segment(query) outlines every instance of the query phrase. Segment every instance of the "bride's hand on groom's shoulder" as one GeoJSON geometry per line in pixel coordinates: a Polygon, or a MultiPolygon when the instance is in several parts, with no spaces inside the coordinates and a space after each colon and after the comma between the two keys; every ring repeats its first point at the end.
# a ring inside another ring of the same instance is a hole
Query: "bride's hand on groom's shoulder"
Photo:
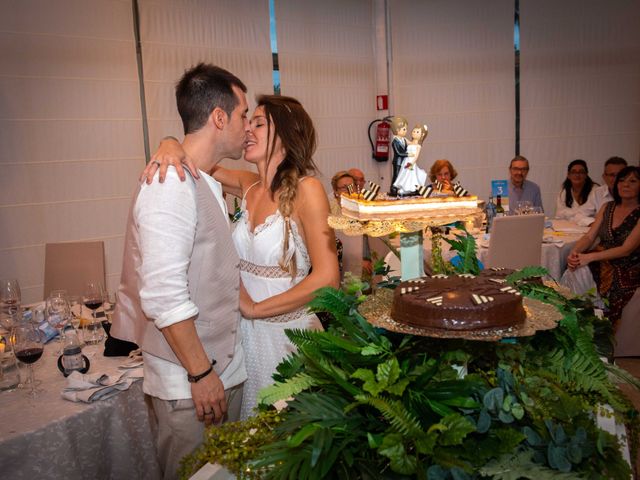
{"type": "Polygon", "coordinates": [[[185,166],[189,170],[194,178],[199,178],[198,170],[190,157],[187,156],[181,144],[173,136],[163,138],[157,151],[151,157],[149,162],[143,171],[139,179],[140,181],[144,180],[147,184],[151,184],[157,169],[159,172],[159,182],[163,183],[166,177],[167,170],[169,166],[174,166],[179,177],[183,181],[186,179],[184,171],[185,166]]]}

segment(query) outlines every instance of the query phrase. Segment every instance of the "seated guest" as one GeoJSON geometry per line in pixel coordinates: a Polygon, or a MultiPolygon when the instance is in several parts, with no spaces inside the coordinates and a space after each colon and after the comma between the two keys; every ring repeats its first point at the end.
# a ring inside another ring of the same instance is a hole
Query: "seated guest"
{"type": "Polygon", "coordinates": [[[580,225],[585,226],[591,225],[594,221],[596,214],[604,204],[613,200],[613,186],[617,175],[627,164],[626,160],[620,157],[611,157],[605,163],[604,171],[602,177],[606,184],[593,189],[593,196],[589,197],[580,207],[574,216],[573,221],[580,225]]]}
{"type": "Polygon", "coordinates": [[[594,222],[588,232],[576,243],[567,260],[569,268],[574,270],[588,265],[594,278],[600,295],[608,300],[608,317],[615,327],[621,316],[622,310],[640,285],[640,168],[630,166],[622,169],[615,178],[613,189],[613,201],[605,204],[598,213],[594,222]],[[601,241],[594,251],[587,251],[597,239],[601,241]]]}
{"type": "MultiPolygon", "coordinates": [[[[371,277],[373,265],[372,264],[368,236],[364,234],[361,238],[352,236],[344,236],[337,232],[336,241],[339,254],[339,262],[341,277],[345,271],[351,271],[366,280],[371,277]]],[[[330,200],[332,214],[340,214],[340,197],[342,193],[348,193],[350,185],[355,193],[357,187],[355,178],[348,172],[358,169],[352,169],[349,171],[339,171],[332,178],[331,182],[334,198],[330,200]]],[[[364,175],[361,171],[357,171],[361,174],[362,180],[362,185],[364,185],[364,175]]]]}
{"type": "Polygon", "coordinates": [[[356,186],[354,177],[346,171],[339,171],[332,177],[331,182],[333,197],[330,201],[330,210],[332,214],[339,215],[341,211],[340,206],[340,197],[342,193],[349,193],[349,185],[355,193],[356,189],[356,186]]]}
{"type": "Polygon", "coordinates": [[[562,189],[557,197],[555,217],[562,219],[571,219],[578,211],[580,206],[584,204],[588,198],[593,197],[594,186],[599,186],[588,176],[588,167],[584,160],[578,159],[573,161],[568,165],[567,176],[562,185],[562,189]]]}
{"type": "Polygon", "coordinates": [[[537,184],[526,179],[530,168],[528,159],[520,155],[518,155],[511,160],[509,169],[510,173],[510,179],[508,183],[508,193],[509,209],[512,214],[516,213],[519,203],[527,201],[531,203],[532,207],[539,208],[544,212],[541,196],[540,189],[537,184]]]}
{"type": "Polygon", "coordinates": [[[365,184],[365,178],[364,174],[360,169],[356,168],[350,168],[347,172],[354,180],[355,186],[357,192],[361,192],[364,188],[365,184]]]}
{"type": "MultiPolygon", "coordinates": [[[[439,193],[444,193],[454,195],[452,182],[457,176],[457,172],[449,160],[443,159],[439,159],[434,162],[430,169],[429,176],[430,181],[434,184],[437,180],[443,186],[439,193]]],[[[434,191],[438,191],[438,189],[434,186],[434,191]]]]}

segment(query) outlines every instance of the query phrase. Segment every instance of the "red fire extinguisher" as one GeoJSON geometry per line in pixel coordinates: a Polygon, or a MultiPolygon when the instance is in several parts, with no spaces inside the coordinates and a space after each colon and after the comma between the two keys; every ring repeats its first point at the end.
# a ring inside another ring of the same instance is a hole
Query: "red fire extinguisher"
{"type": "Polygon", "coordinates": [[[384,119],[376,119],[369,124],[368,131],[369,138],[372,150],[372,158],[379,162],[387,161],[389,157],[390,133],[390,124],[388,123],[389,117],[385,117],[384,119]],[[375,131],[376,132],[375,147],[371,134],[371,127],[378,122],[375,131]]]}

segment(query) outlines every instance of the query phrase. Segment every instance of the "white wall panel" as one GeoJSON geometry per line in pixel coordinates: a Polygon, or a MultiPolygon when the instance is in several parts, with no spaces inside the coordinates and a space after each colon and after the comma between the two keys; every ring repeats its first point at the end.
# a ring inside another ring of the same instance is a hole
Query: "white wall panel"
{"type": "MultiPolygon", "coordinates": [[[[95,240],[122,242],[128,204],[139,171],[144,165],[141,116],[134,42],[131,1],[125,0],[62,0],[54,2],[27,0],[3,5],[3,14],[0,20],[0,50],[3,60],[0,64],[0,154],[0,253],[0,276],[16,277],[20,280],[25,303],[42,298],[45,242],[95,240]]],[[[121,249],[111,247],[106,254],[108,286],[112,290],[117,284],[121,266],[121,249]]]]}
{"type": "Polygon", "coordinates": [[[409,130],[416,124],[426,123],[429,127],[429,134],[422,148],[419,164],[428,172],[434,161],[441,158],[449,159],[458,171],[458,180],[471,192],[485,198],[489,194],[491,178],[507,178],[507,167],[515,148],[515,105],[513,34],[513,0],[496,0],[479,2],[472,0],[452,2],[443,0],[424,2],[392,0],[390,6],[392,57],[392,113],[408,118],[409,130]]]}
{"type": "Polygon", "coordinates": [[[622,156],[635,165],[640,157],[640,28],[640,3],[632,0],[621,0],[606,3],[593,0],[568,0],[561,2],[549,0],[521,0],[521,153],[529,159],[532,165],[530,178],[540,184],[547,213],[552,214],[555,207],[555,198],[565,177],[568,163],[578,157],[588,162],[591,177],[600,184],[604,163],[610,156],[622,156]]]}
{"type": "Polygon", "coordinates": [[[282,94],[295,97],[302,103],[314,122],[318,136],[318,147],[314,159],[320,170],[327,193],[331,192],[330,181],[332,175],[338,171],[355,167],[363,171],[367,179],[380,182],[380,175],[386,176],[387,164],[378,164],[372,160],[367,135],[367,126],[377,115],[375,109],[375,59],[373,50],[374,30],[372,1],[366,0],[345,2],[334,0],[321,2],[288,0],[277,0],[275,4],[282,94]]]}
{"type": "MultiPolygon", "coordinates": [[[[183,132],[175,101],[175,84],[187,69],[201,62],[211,63],[227,69],[240,78],[248,87],[247,97],[251,109],[255,105],[254,96],[261,93],[273,93],[271,52],[269,41],[269,14],[267,1],[237,0],[199,0],[140,0],[140,29],[142,49],[150,147],[152,154],[156,149],[161,138],[168,135],[182,138],[183,132]]],[[[223,164],[232,168],[251,168],[244,161],[236,162],[225,160],[223,164]]]]}

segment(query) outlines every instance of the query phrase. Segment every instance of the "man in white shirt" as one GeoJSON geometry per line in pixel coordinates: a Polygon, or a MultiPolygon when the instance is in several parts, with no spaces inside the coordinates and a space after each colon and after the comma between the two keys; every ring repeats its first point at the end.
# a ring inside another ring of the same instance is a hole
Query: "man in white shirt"
{"type": "Polygon", "coordinates": [[[602,177],[605,184],[593,189],[593,195],[589,197],[585,203],[580,206],[577,212],[571,220],[577,224],[583,226],[589,226],[594,222],[596,214],[605,203],[613,200],[612,192],[616,176],[627,164],[626,160],[620,157],[611,157],[605,162],[604,171],[602,177]]]}
{"type": "Polygon", "coordinates": [[[183,148],[199,169],[200,180],[189,176],[187,182],[181,182],[175,170],[170,168],[164,183],[142,184],[134,200],[128,222],[118,306],[114,313],[113,336],[138,343],[143,351],[144,365],[143,391],[150,396],[158,425],[157,450],[165,480],[176,478],[180,459],[202,443],[204,427],[223,420],[238,420],[243,386],[246,376],[239,328],[239,261],[232,242],[221,185],[207,174],[223,158],[241,159],[249,126],[244,84],[229,72],[213,65],[200,64],[186,72],[176,86],[176,98],[185,133],[183,148]]]}

